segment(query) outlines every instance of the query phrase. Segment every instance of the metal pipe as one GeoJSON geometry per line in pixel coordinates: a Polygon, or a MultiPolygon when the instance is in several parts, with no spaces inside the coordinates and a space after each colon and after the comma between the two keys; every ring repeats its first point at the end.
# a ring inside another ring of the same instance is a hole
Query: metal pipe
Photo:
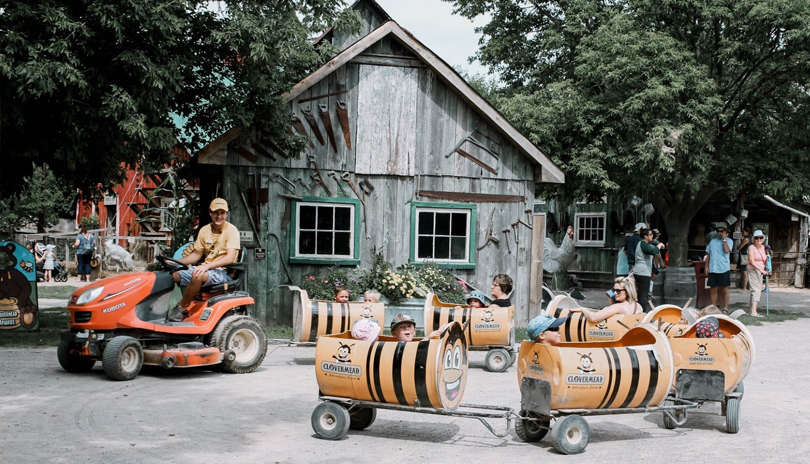
{"type": "Polygon", "coordinates": [[[809,220],[810,220],[810,215],[806,213],[786,205],[779,202],[768,195],[764,195],[764,198],[773,204],[788,210],[799,215],[803,216],[809,220]]]}

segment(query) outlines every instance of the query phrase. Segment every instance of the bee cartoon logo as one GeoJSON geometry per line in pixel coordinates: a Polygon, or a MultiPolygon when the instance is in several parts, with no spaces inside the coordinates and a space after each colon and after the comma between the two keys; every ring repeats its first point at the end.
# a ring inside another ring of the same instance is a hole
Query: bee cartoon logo
{"type": "Polygon", "coordinates": [[[488,309],[483,311],[482,316],[482,321],[485,322],[492,322],[493,318],[493,314],[491,310],[488,309]]]}
{"type": "Polygon", "coordinates": [[[460,403],[466,382],[468,361],[467,354],[467,340],[466,335],[460,323],[454,322],[448,327],[443,335],[444,340],[440,349],[441,361],[437,374],[441,385],[439,393],[445,407],[455,407],[460,403]]]}
{"type": "Polygon", "coordinates": [[[586,354],[576,353],[580,355],[580,365],[577,369],[582,373],[591,373],[595,371],[595,369],[593,366],[593,361],[591,357],[591,353],[586,354]]]}
{"type": "Polygon", "coordinates": [[[336,353],[333,357],[336,362],[346,364],[350,363],[352,361],[348,358],[351,354],[351,348],[355,344],[349,345],[345,344],[341,343],[336,353]]]}
{"type": "Polygon", "coordinates": [[[32,263],[28,261],[21,261],[19,264],[22,269],[27,272],[33,272],[34,267],[32,263]]]}
{"type": "Polygon", "coordinates": [[[597,323],[595,327],[600,330],[604,330],[607,329],[607,321],[605,320],[603,320],[598,323],[597,323]]]}
{"type": "Polygon", "coordinates": [[[544,366],[540,364],[539,359],[539,352],[535,351],[532,356],[531,362],[528,367],[530,371],[535,372],[539,374],[544,374],[544,366]]]}
{"type": "Polygon", "coordinates": [[[707,356],[708,354],[707,345],[709,344],[698,344],[698,348],[695,354],[699,356],[707,356]]]}
{"type": "Polygon", "coordinates": [[[368,319],[372,317],[372,311],[370,306],[365,306],[362,308],[362,312],[361,314],[362,318],[368,319]]]}

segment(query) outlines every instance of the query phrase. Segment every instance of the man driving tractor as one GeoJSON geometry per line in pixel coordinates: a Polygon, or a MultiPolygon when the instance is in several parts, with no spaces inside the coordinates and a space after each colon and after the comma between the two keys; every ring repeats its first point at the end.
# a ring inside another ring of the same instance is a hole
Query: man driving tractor
{"type": "Polygon", "coordinates": [[[212,222],[202,227],[196,240],[192,245],[193,251],[188,255],[178,260],[181,264],[189,265],[197,263],[204,257],[204,262],[196,266],[191,266],[187,269],[175,272],[172,276],[174,281],[185,288],[182,299],[170,312],[168,320],[172,322],[181,322],[188,314],[187,308],[196,294],[200,291],[201,287],[219,284],[228,281],[229,277],[223,266],[234,263],[237,258],[240,247],[239,231],[234,225],[226,221],[229,209],[226,200],[216,197],[210,204],[209,211],[212,222]]]}

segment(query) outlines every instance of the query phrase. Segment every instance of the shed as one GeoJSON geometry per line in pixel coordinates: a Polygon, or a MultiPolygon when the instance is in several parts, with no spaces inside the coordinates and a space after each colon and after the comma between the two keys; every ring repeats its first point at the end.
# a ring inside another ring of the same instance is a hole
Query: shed
{"type": "Polygon", "coordinates": [[[494,274],[507,273],[516,281],[512,300],[517,309],[517,322],[526,324],[530,305],[540,305],[544,217],[532,214],[536,182],[564,182],[564,173],[441,59],[395,22],[373,1],[361,0],[354,5],[366,22],[363,37],[355,38],[328,32],[318,40],[330,40],[343,51],[284,94],[292,122],[288,129],[310,138],[309,148],[297,158],[275,150],[271,134],[257,137],[235,127],[196,154],[201,180],[201,196],[220,194],[232,205],[229,220],[241,230],[250,271],[249,288],[257,303],[258,317],[266,323],[290,324],[292,307],[289,292],[278,290],[280,285],[294,284],[324,265],[369,265],[373,246],[395,265],[433,261],[450,268],[461,278],[486,292],[494,274]],[[499,244],[487,239],[497,236],[499,244]]]}

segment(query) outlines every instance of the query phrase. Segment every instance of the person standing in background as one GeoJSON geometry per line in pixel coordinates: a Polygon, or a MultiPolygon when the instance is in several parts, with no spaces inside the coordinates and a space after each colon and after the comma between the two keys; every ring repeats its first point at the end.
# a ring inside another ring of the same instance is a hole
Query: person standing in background
{"type": "Polygon", "coordinates": [[[716,225],[717,238],[712,239],[707,246],[706,250],[708,262],[707,264],[708,274],[707,285],[710,289],[712,304],[723,308],[723,312],[727,314],[729,301],[730,273],[730,253],[734,242],[728,236],[728,225],[724,222],[718,222],[716,225]]]}
{"type": "Polygon", "coordinates": [[[749,261],[748,250],[751,244],[752,244],[750,238],[751,230],[748,226],[742,228],[742,238],[736,249],[739,253],[739,270],[741,277],[740,291],[746,291],[748,288],[748,279],[747,266],[749,261]]]}
{"type": "Polygon", "coordinates": [[[80,226],[80,230],[74,243],[72,248],[76,249],[76,253],[78,265],[77,273],[80,281],[84,282],[88,280],[91,266],[90,263],[93,253],[94,239],[94,235],[88,231],[85,226],[80,226]]]}

